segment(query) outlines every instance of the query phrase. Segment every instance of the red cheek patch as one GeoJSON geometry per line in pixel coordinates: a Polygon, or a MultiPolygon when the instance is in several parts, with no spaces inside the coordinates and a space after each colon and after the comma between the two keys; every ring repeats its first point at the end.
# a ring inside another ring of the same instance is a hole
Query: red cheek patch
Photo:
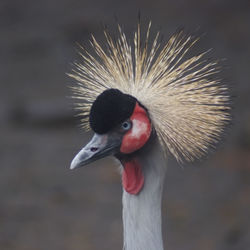
{"type": "Polygon", "coordinates": [[[150,136],[151,132],[151,124],[147,114],[145,110],[136,103],[136,105],[133,113],[130,119],[132,122],[132,129],[129,131],[124,135],[120,149],[120,152],[127,154],[134,152],[144,146],[145,142],[146,143],[150,136]]]}

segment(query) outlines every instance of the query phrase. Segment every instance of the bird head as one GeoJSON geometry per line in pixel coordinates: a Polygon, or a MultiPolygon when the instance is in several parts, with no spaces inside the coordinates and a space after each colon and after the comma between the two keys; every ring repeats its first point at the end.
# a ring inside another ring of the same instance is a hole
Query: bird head
{"type": "Polygon", "coordinates": [[[150,46],[150,30],[151,24],[150,22],[146,34],[145,41],[141,41],[140,23],[137,28],[132,45],[118,25],[119,36],[116,41],[105,30],[106,44],[106,50],[92,37],[91,45],[94,51],[94,55],[84,49],[81,54],[84,63],[76,63],[74,71],[70,76],[77,80],[77,85],[73,88],[74,96],[79,100],[85,100],[77,105],[82,117],[82,125],[87,130],[92,129],[95,133],[90,142],[76,155],[71,164],[71,169],[79,167],[109,155],[114,155],[120,160],[124,168],[123,175],[123,186],[129,193],[136,194],[141,190],[144,182],[143,171],[137,156],[140,152],[144,152],[147,147],[153,139],[157,138],[165,155],[172,154],[180,163],[184,160],[191,161],[201,158],[219,139],[222,132],[230,119],[230,98],[227,87],[221,83],[217,75],[219,68],[217,61],[205,59],[206,52],[187,58],[187,52],[200,39],[184,34],[183,30],[173,35],[164,46],[159,41],[159,32],[153,39],[150,46]]]}
{"type": "Polygon", "coordinates": [[[139,103],[137,99],[128,94],[124,94],[117,89],[110,89],[106,90],[98,96],[91,107],[89,120],[91,128],[95,133],[89,143],[76,155],[71,164],[71,169],[77,168],[109,155],[114,155],[122,162],[126,172],[123,179],[124,188],[131,193],[135,194],[140,191],[144,183],[144,179],[140,165],[135,160],[136,153],[145,147],[151,136],[152,132],[152,125],[148,114],[146,108],[139,103]]]}

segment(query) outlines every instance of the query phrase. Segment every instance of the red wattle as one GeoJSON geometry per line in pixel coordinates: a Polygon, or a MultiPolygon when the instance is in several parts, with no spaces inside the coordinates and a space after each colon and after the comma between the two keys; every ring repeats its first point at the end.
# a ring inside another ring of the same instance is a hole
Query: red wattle
{"type": "Polygon", "coordinates": [[[136,195],[137,194],[140,192],[144,184],[144,177],[143,175],[141,166],[137,159],[132,159],[129,161],[123,162],[123,166],[124,168],[122,176],[122,183],[124,188],[128,193],[136,195]]]}

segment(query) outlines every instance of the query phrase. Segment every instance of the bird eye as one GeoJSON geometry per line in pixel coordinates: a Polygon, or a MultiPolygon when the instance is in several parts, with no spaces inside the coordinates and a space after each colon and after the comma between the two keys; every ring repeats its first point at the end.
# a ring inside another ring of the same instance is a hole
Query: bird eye
{"type": "Polygon", "coordinates": [[[126,121],[122,123],[121,128],[126,131],[130,129],[132,125],[130,121],[126,121]]]}

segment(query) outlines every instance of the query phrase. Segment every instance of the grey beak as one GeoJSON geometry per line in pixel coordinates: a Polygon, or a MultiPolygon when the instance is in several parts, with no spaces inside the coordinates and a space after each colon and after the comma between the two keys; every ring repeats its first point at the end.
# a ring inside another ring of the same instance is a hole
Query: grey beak
{"type": "Polygon", "coordinates": [[[80,151],[74,158],[71,163],[70,168],[71,169],[73,169],[81,167],[87,164],[102,158],[106,156],[111,155],[116,152],[117,152],[119,148],[121,143],[119,138],[112,137],[111,135],[107,134],[100,135],[98,134],[94,134],[94,135],[89,143],[83,148],[80,151]]]}

